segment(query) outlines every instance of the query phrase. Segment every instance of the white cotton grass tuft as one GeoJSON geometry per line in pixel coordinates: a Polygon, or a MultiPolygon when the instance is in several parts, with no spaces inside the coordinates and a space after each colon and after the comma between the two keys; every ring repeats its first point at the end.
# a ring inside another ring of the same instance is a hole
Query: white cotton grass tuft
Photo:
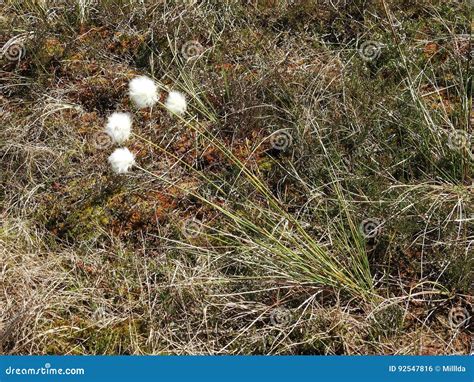
{"type": "Polygon", "coordinates": [[[140,76],[131,80],[129,84],[129,95],[132,101],[137,107],[141,109],[151,107],[158,101],[159,97],[159,92],[156,83],[150,78],[146,76],[140,76]]]}
{"type": "Polygon", "coordinates": [[[131,134],[132,119],[129,113],[116,112],[108,117],[107,123],[105,127],[105,132],[109,135],[111,139],[114,143],[121,144],[128,140],[131,134]]]}
{"type": "Polygon", "coordinates": [[[113,171],[118,174],[123,174],[127,172],[133,166],[135,162],[135,158],[134,154],[129,151],[128,148],[118,148],[107,158],[111,166],[113,171]]]}
{"type": "Polygon", "coordinates": [[[166,108],[172,113],[179,114],[179,115],[184,114],[187,108],[187,102],[185,96],[181,93],[177,91],[171,91],[169,94],[165,103],[166,108]]]}

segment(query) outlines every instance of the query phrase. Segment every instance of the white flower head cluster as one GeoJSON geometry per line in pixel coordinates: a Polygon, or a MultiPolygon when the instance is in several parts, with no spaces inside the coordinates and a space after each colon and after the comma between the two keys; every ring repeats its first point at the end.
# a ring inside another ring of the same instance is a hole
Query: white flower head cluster
{"type": "Polygon", "coordinates": [[[114,143],[121,144],[128,140],[131,134],[132,120],[129,113],[116,112],[108,117],[107,123],[105,128],[105,132],[109,135],[111,139],[114,143]]]}
{"type": "Polygon", "coordinates": [[[129,94],[131,99],[135,106],[141,109],[151,107],[158,101],[159,97],[159,92],[156,83],[150,78],[146,76],[140,76],[131,80],[129,84],[129,94]]]}
{"type": "Polygon", "coordinates": [[[171,91],[168,96],[165,105],[168,110],[172,113],[176,114],[181,115],[185,113],[187,108],[187,104],[185,96],[181,93],[177,91],[171,91]]]}
{"type": "MultiPolygon", "coordinates": [[[[135,106],[141,109],[151,107],[157,103],[159,99],[159,92],[156,83],[150,78],[146,76],[139,76],[131,80],[129,84],[129,95],[132,102],[135,106]]],[[[130,138],[132,131],[132,118],[129,113],[119,112],[114,112],[108,118],[105,127],[105,132],[111,139],[113,143],[120,145],[124,143],[130,138]]],[[[113,171],[118,174],[123,174],[128,172],[135,163],[135,156],[127,147],[117,148],[108,158],[108,161],[113,171]]],[[[187,103],[185,95],[172,89],[169,93],[164,106],[171,114],[181,115],[185,113],[187,109],[187,103]]]]}
{"type": "Polygon", "coordinates": [[[135,162],[135,158],[134,154],[130,152],[128,148],[118,148],[107,158],[111,166],[113,171],[118,174],[123,174],[129,171],[129,169],[133,166],[135,162]]]}

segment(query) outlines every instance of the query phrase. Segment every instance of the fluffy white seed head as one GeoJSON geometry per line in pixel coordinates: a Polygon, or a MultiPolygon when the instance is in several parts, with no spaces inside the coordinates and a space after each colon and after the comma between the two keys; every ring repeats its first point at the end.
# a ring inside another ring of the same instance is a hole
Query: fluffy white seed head
{"type": "Polygon", "coordinates": [[[113,171],[118,174],[122,174],[127,172],[132,166],[135,162],[135,156],[126,148],[118,148],[109,156],[108,160],[111,166],[113,171]]]}
{"type": "Polygon", "coordinates": [[[130,81],[129,86],[129,94],[132,101],[137,107],[141,109],[153,106],[157,102],[159,98],[159,94],[158,89],[154,81],[150,78],[146,76],[141,76],[135,78],[130,81]]]}
{"type": "Polygon", "coordinates": [[[177,91],[171,91],[168,96],[165,105],[168,110],[172,113],[181,114],[185,113],[185,112],[187,108],[187,102],[185,96],[181,93],[177,91]]]}
{"type": "Polygon", "coordinates": [[[106,124],[105,131],[110,137],[114,143],[121,144],[128,140],[130,136],[131,132],[132,120],[129,113],[116,112],[109,116],[106,124]]]}

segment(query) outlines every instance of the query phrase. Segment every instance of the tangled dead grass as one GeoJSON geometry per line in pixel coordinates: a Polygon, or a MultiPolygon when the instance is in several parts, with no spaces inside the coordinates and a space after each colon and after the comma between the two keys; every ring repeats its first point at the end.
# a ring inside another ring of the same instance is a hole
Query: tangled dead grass
{"type": "Polygon", "coordinates": [[[3,47],[15,36],[20,56],[2,57],[0,75],[0,208],[0,349],[5,354],[466,354],[472,343],[472,279],[474,224],[472,145],[463,144],[463,137],[472,137],[469,65],[469,10],[465,2],[419,1],[225,1],[6,1],[1,4],[0,41],[3,47]],[[172,117],[162,108],[136,111],[127,96],[128,81],[141,73],[155,77],[165,93],[175,88],[188,96],[190,113],[181,118],[172,117]],[[111,111],[132,111],[135,134],[128,145],[140,166],[122,178],[111,174],[106,161],[113,147],[101,132],[111,111]]]}

